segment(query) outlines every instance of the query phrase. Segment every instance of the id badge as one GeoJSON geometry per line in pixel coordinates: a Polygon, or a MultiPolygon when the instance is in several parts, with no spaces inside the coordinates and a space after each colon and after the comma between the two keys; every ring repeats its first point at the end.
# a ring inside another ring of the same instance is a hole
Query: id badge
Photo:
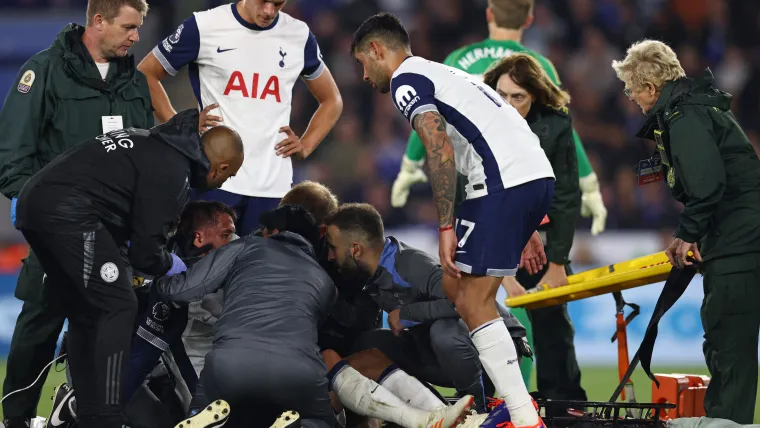
{"type": "Polygon", "coordinates": [[[123,123],[123,119],[120,115],[118,116],[102,116],[102,128],[104,134],[113,131],[120,130],[124,128],[123,123]]]}
{"type": "Polygon", "coordinates": [[[656,157],[639,161],[639,162],[636,168],[636,172],[638,179],[638,185],[641,186],[655,182],[660,181],[664,178],[661,159],[656,157]]]}

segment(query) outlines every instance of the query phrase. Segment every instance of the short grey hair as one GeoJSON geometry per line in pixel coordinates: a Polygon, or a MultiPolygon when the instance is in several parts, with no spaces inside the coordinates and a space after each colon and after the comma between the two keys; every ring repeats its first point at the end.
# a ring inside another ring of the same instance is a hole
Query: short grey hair
{"type": "Polygon", "coordinates": [[[611,65],[620,80],[632,86],[637,89],[643,87],[646,83],[650,83],[657,89],[661,89],[666,82],[685,77],[685,73],[675,53],[670,46],[660,41],[646,39],[633,44],[628,48],[625,58],[621,61],[614,60],[611,65]]]}

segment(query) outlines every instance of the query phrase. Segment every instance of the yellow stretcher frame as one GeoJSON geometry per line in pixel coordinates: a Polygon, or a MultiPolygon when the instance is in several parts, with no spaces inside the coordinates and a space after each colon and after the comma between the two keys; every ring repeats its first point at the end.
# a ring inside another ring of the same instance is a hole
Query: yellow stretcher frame
{"type": "Polygon", "coordinates": [[[672,268],[665,253],[660,252],[618,263],[568,276],[568,285],[559,288],[543,290],[533,293],[505,299],[505,306],[513,308],[521,307],[529,310],[558,305],[565,303],[663,281],[666,279],[672,268]]]}

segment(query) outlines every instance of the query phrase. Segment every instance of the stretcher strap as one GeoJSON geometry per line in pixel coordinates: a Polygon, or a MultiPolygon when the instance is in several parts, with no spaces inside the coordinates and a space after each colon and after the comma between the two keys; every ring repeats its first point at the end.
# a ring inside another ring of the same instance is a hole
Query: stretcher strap
{"type": "MultiPolygon", "coordinates": [[[[631,307],[631,311],[625,319],[626,326],[630,324],[632,320],[640,314],[640,306],[636,304],[626,302],[623,297],[621,291],[617,291],[612,293],[616,303],[616,313],[623,313],[625,306],[631,307]]],[[[613,344],[617,338],[617,330],[610,339],[613,344]]]]}
{"type": "Polygon", "coordinates": [[[659,383],[651,372],[651,360],[654,346],[658,331],[658,324],[660,320],[664,315],[677,301],[682,295],[697,272],[697,263],[680,269],[673,268],[670,272],[663,289],[659,297],[642,341],[632,360],[626,373],[610,399],[611,404],[615,402],[624,388],[636,366],[640,362],[643,369],[649,378],[659,387],[659,383]]]}

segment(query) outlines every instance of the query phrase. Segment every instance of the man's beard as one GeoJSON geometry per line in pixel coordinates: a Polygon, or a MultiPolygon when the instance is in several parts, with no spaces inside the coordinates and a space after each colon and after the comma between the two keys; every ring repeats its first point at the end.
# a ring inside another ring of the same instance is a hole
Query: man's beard
{"type": "Polygon", "coordinates": [[[339,273],[344,280],[349,283],[356,286],[362,287],[372,276],[367,268],[363,266],[352,257],[347,257],[345,263],[339,267],[339,273]]]}

